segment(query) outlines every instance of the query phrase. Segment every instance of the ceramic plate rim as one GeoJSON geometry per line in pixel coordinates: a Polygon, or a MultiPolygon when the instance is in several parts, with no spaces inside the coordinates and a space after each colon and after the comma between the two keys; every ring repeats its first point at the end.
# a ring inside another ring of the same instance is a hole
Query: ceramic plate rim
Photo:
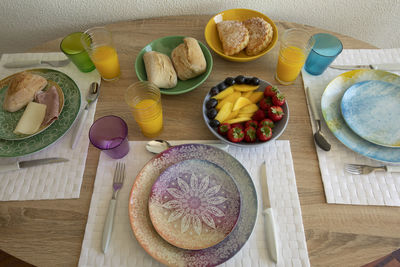
{"type": "Polygon", "coordinates": [[[330,91],[336,82],[339,82],[344,79],[350,80],[351,79],[360,79],[351,82],[347,88],[343,88],[341,84],[339,103],[332,103],[340,106],[340,102],[345,90],[353,84],[359,82],[370,79],[370,77],[364,79],[364,77],[358,77],[366,73],[380,77],[380,80],[392,82],[397,80],[397,84],[400,84],[400,76],[392,73],[381,70],[359,69],[345,72],[339,75],[330,81],[323,92],[321,99],[321,106],[323,117],[328,127],[334,136],[344,145],[348,148],[357,153],[368,158],[387,163],[400,164],[400,149],[380,146],[363,139],[353,132],[345,122],[341,114],[340,107],[334,114],[329,108],[333,101],[331,100],[328,101],[330,91]],[[362,146],[357,146],[359,142],[362,146]],[[335,120],[331,119],[330,117],[337,119],[335,120]]]}
{"type": "MultiPolygon", "coordinates": [[[[212,165],[219,169],[226,174],[234,185],[237,192],[237,195],[240,203],[238,208],[236,212],[237,212],[237,217],[235,217],[235,222],[230,230],[223,238],[223,239],[218,242],[214,244],[208,245],[207,247],[199,248],[187,248],[179,246],[177,243],[173,243],[172,244],[171,240],[165,240],[170,243],[171,243],[171,244],[183,249],[198,250],[205,249],[209,247],[213,246],[217,244],[223,240],[228,236],[229,236],[236,226],[237,222],[238,222],[241,210],[241,196],[240,191],[234,178],[224,169],[217,164],[203,159],[186,159],[188,160],[183,160],[171,165],[171,166],[167,167],[163,172],[161,172],[159,176],[153,184],[151,191],[152,192],[155,185],[159,180],[161,176],[171,168],[176,165],[184,163],[186,161],[201,161],[206,163],[207,164],[212,165]]],[[[152,222],[155,229],[161,237],[165,238],[159,231],[157,227],[155,226],[151,215],[149,215],[150,219],[152,222]]],[[[149,196],[149,211],[150,209],[150,198],[149,196]]]]}
{"type": "MultiPolygon", "coordinates": [[[[140,233],[137,233],[138,230],[135,225],[135,220],[132,213],[133,199],[134,193],[137,189],[140,177],[148,166],[149,166],[155,161],[162,159],[169,156],[167,155],[177,149],[184,149],[188,151],[193,148],[195,151],[202,150],[211,150],[220,155],[225,159],[228,158],[239,166],[243,175],[241,178],[239,174],[232,175],[236,181],[238,176],[241,180],[245,177],[246,181],[238,180],[244,185],[249,184],[252,188],[245,188],[252,191],[251,198],[246,200],[254,206],[253,213],[249,212],[252,217],[251,225],[249,225],[249,229],[243,229],[248,231],[245,238],[240,240],[241,242],[232,255],[229,255],[216,264],[220,264],[227,261],[232,257],[245,245],[254,229],[258,213],[258,199],[256,190],[252,179],[246,168],[235,158],[227,152],[211,146],[202,144],[184,144],[172,147],[155,156],[147,162],[139,172],[136,177],[129,196],[129,201],[128,210],[131,229],[136,239],[148,254],[158,261],[164,264],[168,264],[167,260],[163,258],[158,258],[157,255],[151,254],[147,245],[142,243],[139,239],[140,233]]],[[[178,257],[185,253],[187,254],[204,252],[204,250],[192,251],[188,250],[178,249],[179,253],[178,257]]],[[[216,246],[206,249],[205,250],[208,250],[223,244],[233,237],[229,236],[216,246]]],[[[233,233],[240,230],[236,230],[245,226],[238,223],[232,232],[233,233]]],[[[245,217],[241,212],[238,219],[245,217]]],[[[241,194],[243,189],[238,186],[241,194]]],[[[210,159],[210,154],[207,154],[207,159],[210,159]]],[[[165,245],[170,245],[166,241],[165,245]]],[[[242,195],[242,201],[245,196],[242,195]]],[[[197,156],[192,158],[198,158],[197,156]]],[[[156,171],[162,171],[161,169],[156,171]]],[[[221,167],[225,169],[222,165],[221,167]]],[[[242,202],[241,204],[246,204],[242,202]]]]}
{"type": "MultiPolygon", "coordinates": [[[[48,142],[42,142],[40,146],[32,149],[27,152],[15,152],[15,150],[11,153],[0,154],[0,157],[11,158],[30,155],[39,152],[60,140],[69,130],[76,120],[80,110],[81,102],[81,93],[79,88],[75,82],[71,77],[64,73],[60,71],[54,69],[41,68],[37,68],[33,69],[28,69],[24,71],[46,73],[52,72],[56,75],[60,75],[64,77],[70,84],[76,92],[78,96],[77,102],[70,105],[75,109],[75,113],[73,114],[73,118],[68,126],[64,132],[59,134],[50,140],[45,140],[48,142]]],[[[60,124],[61,118],[54,123],[49,127],[48,131],[44,131],[31,138],[27,139],[19,140],[0,140],[0,146],[2,142],[7,146],[14,146],[20,142],[26,142],[28,139],[30,142],[34,142],[32,140],[39,137],[39,136],[46,135],[52,127],[56,127],[59,122],[60,124]]],[[[66,103],[70,100],[67,100],[68,97],[63,89],[64,97],[64,105],[63,110],[65,109],[66,103]]]]}
{"type": "MultiPolygon", "coordinates": [[[[214,135],[215,136],[222,141],[230,145],[247,148],[260,146],[268,144],[271,141],[275,140],[281,136],[285,130],[288,124],[290,115],[289,106],[287,101],[287,99],[282,107],[282,108],[285,114],[281,121],[278,121],[281,123],[279,125],[283,124],[281,131],[275,134],[273,129],[272,128],[273,135],[271,139],[265,142],[247,143],[243,141],[239,143],[236,143],[232,142],[218,134],[218,132],[213,128],[209,125],[209,123],[210,119],[206,116],[206,103],[211,97],[209,93],[209,91],[207,91],[207,93],[203,101],[202,108],[202,112],[204,121],[208,128],[214,135]]],[[[263,87],[264,88],[268,85],[273,85],[268,82],[264,80],[260,79],[259,78],[260,82],[259,88],[255,91],[263,91],[263,87]]]]}
{"type": "MultiPolygon", "coordinates": [[[[208,48],[200,41],[196,39],[198,42],[202,50],[207,63],[206,70],[203,74],[193,78],[194,79],[199,78],[197,77],[202,77],[198,83],[192,85],[187,88],[176,91],[174,91],[174,88],[166,89],[160,88],[161,94],[170,95],[177,95],[189,92],[195,89],[205,82],[211,73],[213,66],[213,59],[211,54],[208,48]]],[[[137,78],[141,81],[147,81],[147,75],[139,71],[139,66],[143,61],[143,54],[148,51],[155,51],[152,47],[153,44],[161,41],[167,39],[175,39],[182,40],[182,43],[184,38],[188,37],[190,36],[173,35],[169,36],[165,36],[154,40],[144,46],[140,51],[136,57],[135,64],[135,71],[137,78]],[[151,50],[146,49],[149,46],[151,50]]],[[[185,82],[187,81],[182,81],[178,79],[178,84],[181,82],[185,82]]],[[[187,80],[188,81],[191,79],[187,80]]]]}

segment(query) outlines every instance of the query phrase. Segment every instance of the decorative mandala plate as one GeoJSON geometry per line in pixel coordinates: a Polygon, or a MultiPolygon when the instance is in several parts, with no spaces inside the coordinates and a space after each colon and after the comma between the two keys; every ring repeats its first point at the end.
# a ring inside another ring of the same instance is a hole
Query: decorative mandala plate
{"type": "MultiPolygon", "coordinates": [[[[40,75],[47,79],[57,83],[62,90],[64,97],[64,104],[63,109],[57,120],[53,123],[44,131],[29,138],[21,140],[8,140],[0,139],[0,157],[16,157],[31,154],[39,151],[49,146],[59,139],[68,131],[75,120],[79,112],[81,103],[81,97],[80,90],[72,79],[64,73],[50,69],[33,69],[28,71],[40,75]]],[[[2,83],[10,77],[7,77],[1,81],[0,92],[0,97],[2,100],[8,87],[8,83],[2,83]]]]}
{"type": "Polygon", "coordinates": [[[217,165],[205,160],[192,159],[179,162],[169,167],[161,174],[153,185],[149,201],[149,214],[153,225],[158,233],[167,241],[173,245],[181,248],[195,250],[207,248],[219,243],[228,236],[235,226],[239,216],[240,210],[240,193],[232,177],[223,169],[217,165]]]}
{"type": "MultiPolygon", "coordinates": [[[[17,125],[25,110],[25,107],[15,112],[8,112],[2,108],[4,102],[5,96],[7,89],[4,89],[4,87],[8,88],[12,80],[17,74],[14,74],[0,81],[0,135],[0,139],[11,140],[20,140],[24,139],[29,138],[38,134],[45,130],[57,120],[50,121],[50,123],[45,125],[41,125],[38,131],[33,134],[28,135],[16,134],[13,132],[17,125]]],[[[64,102],[64,95],[62,90],[60,86],[56,83],[48,79],[48,85],[42,90],[45,91],[52,86],[55,86],[59,95],[59,114],[61,113],[63,108],[64,102]]]]}
{"type": "Polygon", "coordinates": [[[129,214],[131,226],[134,234],[141,246],[154,258],[164,264],[170,266],[213,266],[218,265],[226,261],[235,255],[243,246],[250,236],[253,230],[257,216],[257,197],[254,185],[250,176],[246,169],[242,166],[240,162],[228,153],[212,146],[197,144],[186,144],[173,147],[157,155],[146,164],[136,177],[129,199],[129,214]],[[150,193],[153,185],[163,171],[169,167],[181,161],[191,159],[206,160],[219,166],[228,172],[235,181],[240,192],[241,200],[241,209],[238,221],[236,226],[230,234],[222,241],[216,245],[202,250],[185,250],[172,245],[163,239],[155,230],[150,219],[148,205],[150,193]]]}
{"type": "Polygon", "coordinates": [[[342,115],[340,106],[342,97],[349,87],[356,83],[369,80],[378,80],[400,85],[400,77],[395,74],[380,70],[360,69],[362,70],[354,70],[341,74],[330,82],[327,86],[321,98],[321,107],[324,118],[329,128],[336,138],[349,148],[354,151],[366,157],[388,163],[400,163],[400,148],[386,147],[374,144],[358,136],[346,123],[342,115]]]}
{"type": "Polygon", "coordinates": [[[379,145],[391,147],[400,147],[400,86],[394,84],[376,80],[371,80],[353,84],[344,94],[341,103],[341,111],[344,119],[349,127],[357,134],[364,139],[379,145]]]}

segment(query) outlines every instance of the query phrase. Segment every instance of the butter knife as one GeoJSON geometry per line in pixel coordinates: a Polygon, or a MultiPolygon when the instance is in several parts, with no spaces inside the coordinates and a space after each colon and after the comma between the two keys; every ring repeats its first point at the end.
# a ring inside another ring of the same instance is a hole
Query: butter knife
{"type": "Polygon", "coordinates": [[[328,67],[335,69],[345,70],[362,69],[370,69],[383,70],[400,71],[400,63],[388,63],[384,64],[379,64],[359,65],[331,65],[328,67]]]}
{"type": "Polygon", "coordinates": [[[267,171],[266,162],[262,162],[261,171],[260,181],[262,194],[263,210],[265,229],[267,244],[267,248],[270,256],[272,260],[276,263],[278,262],[278,242],[276,230],[276,226],[272,208],[269,195],[269,191],[267,181],[267,171]]]}
{"type": "Polygon", "coordinates": [[[25,161],[21,161],[13,163],[6,164],[0,165],[0,173],[2,173],[10,171],[18,170],[22,168],[27,168],[41,165],[65,162],[69,161],[69,159],[63,158],[45,158],[41,159],[38,159],[25,161]]]}
{"type": "Polygon", "coordinates": [[[8,63],[5,63],[3,66],[6,68],[15,68],[28,67],[35,66],[43,64],[47,64],[54,67],[62,67],[67,65],[70,61],[69,59],[61,60],[57,60],[51,61],[38,59],[35,59],[31,60],[20,60],[8,63]]]}

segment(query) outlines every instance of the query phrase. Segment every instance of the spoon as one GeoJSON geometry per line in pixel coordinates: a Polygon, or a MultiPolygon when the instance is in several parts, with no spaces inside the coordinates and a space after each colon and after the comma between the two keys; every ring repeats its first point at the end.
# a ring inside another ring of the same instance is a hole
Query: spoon
{"type": "Polygon", "coordinates": [[[72,138],[71,148],[74,149],[78,142],[80,136],[83,129],[84,123],[86,119],[88,112],[89,107],[91,103],[95,102],[98,97],[99,93],[99,85],[96,81],[90,84],[89,93],[86,98],[87,103],[80,116],[79,121],[74,130],[72,138]]]}
{"type": "MultiPolygon", "coordinates": [[[[165,140],[151,140],[153,141],[149,141],[146,145],[146,149],[150,152],[156,154],[160,153],[169,148],[174,146],[171,143],[165,140]]],[[[218,143],[218,141],[213,141],[209,140],[211,141],[199,141],[193,142],[191,143],[203,144],[207,144],[221,149],[225,149],[229,146],[226,144],[218,143]]],[[[175,141],[176,145],[180,144],[189,143],[187,142],[183,142],[175,141]]]]}
{"type": "Polygon", "coordinates": [[[331,148],[331,144],[327,141],[325,137],[321,131],[321,123],[318,112],[317,111],[315,106],[314,99],[311,97],[308,86],[307,88],[306,86],[306,92],[309,103],[311,107],[311,109],[314,119],[317,123],[318,129],[317,127],[317,131],[314,134],[314,138],[317,145],[322,149],[326,151],[329,151],[331,148]]]}

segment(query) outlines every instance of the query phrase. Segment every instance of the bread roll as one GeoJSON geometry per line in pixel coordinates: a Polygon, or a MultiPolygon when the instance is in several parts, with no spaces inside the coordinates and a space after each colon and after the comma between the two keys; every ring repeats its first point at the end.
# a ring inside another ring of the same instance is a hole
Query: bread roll
{"type": "Polygon", "coordinates": [[[177,76],[170,59],[167,55],[154,51],[149,51],[144,54],[143,57],[146,71],[148,80],[153,83],[160,88],[172,88],[176,86],[177,82],[177,76]]]}
{"type": "Polygon", "coordinates": [[[189,37],[185,38],[183,43],[179,45],[172,51],[171,56],[172,60],[179,79],[184,80],[190,79],[195,77],[205,72],[206,70],[206,61],[203,53],[196,39],[189,37]]]}
{"type": "Polygon", "coordinates": [[[47,80],[41,76],[37,75],[27,72],[22,72],[14,77],[10,84],[9,88],[7,90],[4,101],[3,106],[4,109],[10,112],[14,112],[26,106],[30,102],[34,99],[36,92],[41,91],[47,84],[47,80]]]}

